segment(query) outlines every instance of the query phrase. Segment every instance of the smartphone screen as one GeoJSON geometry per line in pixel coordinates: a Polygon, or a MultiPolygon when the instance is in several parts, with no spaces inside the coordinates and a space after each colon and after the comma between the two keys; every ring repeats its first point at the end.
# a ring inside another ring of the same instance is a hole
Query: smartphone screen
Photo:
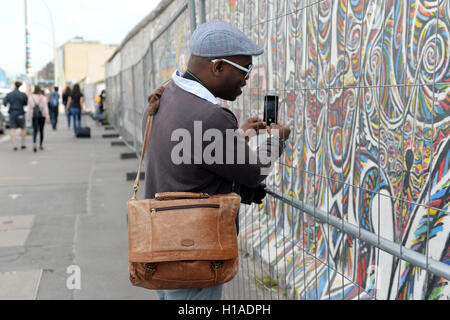
{"type": "Polygon", "coordinates": [[[266,95],[264,99],[264,120],[269,127],[271,123],[278,123],[278,108],[279,98],[278,96],[274,96],[266,95]]]}

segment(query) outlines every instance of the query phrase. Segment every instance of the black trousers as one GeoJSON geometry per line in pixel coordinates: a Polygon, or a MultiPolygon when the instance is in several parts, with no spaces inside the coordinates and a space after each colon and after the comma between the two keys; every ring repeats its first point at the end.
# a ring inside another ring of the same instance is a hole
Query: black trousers
{"type": "Polygon", "coordinates": [[[59,112],[58,107],[49,107],[49,111],[51,122],[53,129],[56,129],[57,125],[59,112]]]}
{"type": "Polygon", "coordinates": [[[32,118],[33,134],[33,143],[36,144],[36,142],[38,131],[40,134],[40,146],[42,146],[44,138],[44,129],[46,118],[44,117],[34,117],[32,118]]]}

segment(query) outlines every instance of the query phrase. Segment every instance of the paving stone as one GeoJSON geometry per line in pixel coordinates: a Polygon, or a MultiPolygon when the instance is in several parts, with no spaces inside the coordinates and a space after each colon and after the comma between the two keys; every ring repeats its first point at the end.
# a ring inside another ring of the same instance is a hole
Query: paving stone
{"type": "Polygon", "coordinates": [[[21,216],[0,216],[0,247],[9,247],[24,246],[27,239],[30,233],[33,223],[34,219],[34,215],[25,215],[21,216]]]}
{"type": "Polygon", "coordinates": [[[33,270],[29,271],[16,271],[6,272],[0,273],[0,300],[35,300],[37,295],[37,291],[42,274],[42,270],[33,270]]]}

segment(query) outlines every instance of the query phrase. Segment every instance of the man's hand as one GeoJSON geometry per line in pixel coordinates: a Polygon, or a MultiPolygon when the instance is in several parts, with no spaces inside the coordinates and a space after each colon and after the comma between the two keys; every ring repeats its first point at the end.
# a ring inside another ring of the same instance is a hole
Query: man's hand
{"type": "Polygon", "coordinates": [[[245,132],[248,130],[254,130],[257,134],[260,129],[265,129],[267,125],[266,124],[262,119],[256,117],[252,117],[248,119],[244,122],[244,124],[239,128],[241,129],[245,132]]]}
{"type": "Polygon", "coordinates": [[[286,126],[285,127],[282,123],[276,124],[277,123],[272,123],[268,129],[269,134],[273,133],[270,131],[274,130],[278,130],[279,134],[278,133],[279,137],[280,138],[284,141],[286,141],[289,137],[291,132],[290,125],[286,126]]]}
{"type": "Polygon", "coordinates": [[[246,142],[248,142],[251,137],[258,134],[260,129],[266,129],[267,125],[266,124],[262,119],[256,117],[252,117],[248,119],[244,122],[244,123],[238,130],[238,131],[241,135],[246,137],[245,138],[246,142]]]}

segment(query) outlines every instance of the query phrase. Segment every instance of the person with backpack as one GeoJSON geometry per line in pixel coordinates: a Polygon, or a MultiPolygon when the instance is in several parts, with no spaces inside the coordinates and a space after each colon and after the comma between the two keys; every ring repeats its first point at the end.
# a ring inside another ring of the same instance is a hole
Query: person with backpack
{"type": "Polygon", "coordinates": [[[58,90],[60,89],[56,86],[55,85],[54,90],[51,94],[50,94],[48,103],[50,118],[53,130],[57,130],[57,126],[59,111],[59,95],[58,90]]]}
{"type": "Polygon", "coordinates": [[[37,153],[37,147],[36,143],[38,131],[40,135],[40,150],[43,150],[44,130],[45,124],[50,122],[48,105],[46,97],[44,96],[40,86],[36,85],[34,91],[34,93],[29,95],[28,101],[27,122],[31,121],[33,129],[33,151],[37,153]]]}
{"type": "Polygon", "coordinates": [[[23,85],[19,80],[15,84],[15,90],[9,93],[5,98],[3,102],[5,106],[9,105],[10,125],[10,133],[14,151],[17,151],[18,149],[16,142],[16,129],[21,129],[21,149],[26,149],[25,142],[26,135],[25,122],[25,112],[24,108],[28,103],[28,99],[27,95],[18,89],[23,85]]]}

